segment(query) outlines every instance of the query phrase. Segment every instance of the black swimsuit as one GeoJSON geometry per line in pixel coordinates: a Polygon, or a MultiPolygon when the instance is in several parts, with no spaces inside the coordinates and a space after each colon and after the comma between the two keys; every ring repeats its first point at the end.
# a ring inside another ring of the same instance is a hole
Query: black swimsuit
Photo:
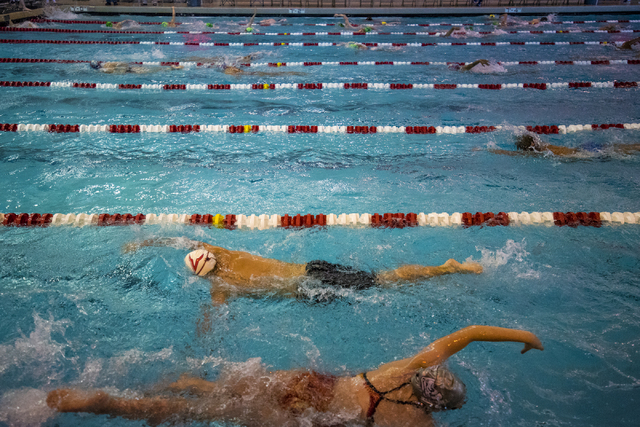
{"type": "Polygon", "coordinates": [[[370,397],[370,403],[366,414],[368,425],[372,425],[374,421],[374,415],[378,406],[381,401],[386,400],[393,403],[413,406],[419,408],[424,409],[424,405],[417,401],[404,401],[386,398],[385,396],[388,394],[398,390],[410,384],[410,382],[404,383],[390,390],[383,392],[376,389],[366,376],[366,373],[361,373],[362,376],[365,381],[370,397]]]}

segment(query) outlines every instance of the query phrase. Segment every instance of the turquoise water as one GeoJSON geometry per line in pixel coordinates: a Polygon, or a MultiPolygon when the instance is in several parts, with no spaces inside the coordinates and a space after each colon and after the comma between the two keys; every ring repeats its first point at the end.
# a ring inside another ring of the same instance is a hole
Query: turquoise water
{"type": "MultiPolygon", "coordinates": [[[[119,228],[0,228],[0,314],[0,425],[140,425],[144,423],[100,416],[52,414],[41,401],[49,390],[65,386],[103,388],[117,394],[140,394],[189,373],[213,380],[225,369],[255,370],[309,368],[336,374],[354,374],[415,353],[437,338],[474,323],[532,330],[541,338],[546,350],[519,355],[520,344],[476,343],[450,359],[449,366],[467,383],[468,401],[462,410],[435,414],[440,425],[636,425],[638,392],[639,255],[637,250],[640,226],[626,225],[599,228],[535,227],[372,229],[331,228],[298,230],[236,231],[180,226],[135,226],[119,228]],[[299,264],[319,258],[368,270],[392,269],[406,263],[440,264],[451,258],[481,262],[486,272],[477,276],[446,276],[398,287],[360,291],[310,291],[295,300],[267,294],[239,297],[220,307],[212,308],[208,283],[185,272],[182,248],[147,248],[129,256],[119,250],[129,240],[181,236],[299,264]]],[[[575,147],[588,141],[609,144],[604,155],[569,159],[497,156],[486,148],[512,149],[514,130],[478,135],[428,135],[146,134],[130,135],[94,134],[0,133],[0,212],[265,214],[505,211],[639,211],[638,157],[615,154],[613,144],[638,143],[639,131],[621,130],[543,136],[551,144],[575,147]]],[[[116,92],[76,89],[2,88],[1,123],[142,124],[506,125],[628,123],[639,122],[637,89],[392,91],[116,92]]],[[[384,82],[415,83],[490,83],[637,80],[637,66],[509,66],[503,74],[460,74],[443,67],[298,67],[306,76],[227,76],[213,69],[190,69],[146,75],[107,75],[93,71],[86,64],[0,64],[0,80],[126,83],[384,82]]],[[[403,48],[396,51],[355,52],[339,47],[203,48],[176,46],[4,45],[1,57],[157,61],[178,61],[201,56],[236,56],[259,50],[262,62],[321,61],[471,61],[482,57],[496,61],[634,59],[636,54],[608,46],[403,48]]],[[[491,40],[622,40],[634,37],[630,34],[491,35],[491,40]]],[[[4,33],[4,38],[97,40],[104,36],[86,34],[4,33]]],[[[112,40],[183,40],[181,35],[111,35],[112,40]]],[[[188,21],[216,22],[223,31],[234,18],[184,18],[188,21]]],[[[402,23],[457,22],[461,19],[401,18],[402,23]]],[[[51,28],[100,29],[98,25],[39,24],[51,28]]],[[[380,41],[413,42],[416,36],[374,36],[380,41]]],[[[392,31],[416,31],[417,27],[396,26],[392,31]]],[[[288,22],[317,22],[312,18],[295,18],[288,22]]],[[[335,41],[336,37],[318,37],[308,41],[335,41]]],[[[594,25],[574,25],[576,29],[598,28],[594,25]]],[[[230,35],[215,40],[238,41],[230,35]]]]}

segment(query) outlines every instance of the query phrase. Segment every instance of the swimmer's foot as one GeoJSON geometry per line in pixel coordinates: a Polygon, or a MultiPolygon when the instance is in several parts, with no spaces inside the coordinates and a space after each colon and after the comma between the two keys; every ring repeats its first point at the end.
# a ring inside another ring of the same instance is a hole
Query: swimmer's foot
{"type": "Polygon", "coordinates": [[[448,271],[452,273],[473,274],[479,274],[483,272],[483,268],[479,263],[470,262],[460,263],[454,259],[450,259],[444,263],[442,267],[446,267],[448,271]]]}
{"type": "Polygon", "coordinates": [[[102,391],[92,392],[81,391],[70,389],[57,389],[49,392],[47,399],[47,404],[50,408],[55,409],[59,412],[88,412],[99,413],[101,408],[104,407],[110,398],[108,394],[102,391]]]}

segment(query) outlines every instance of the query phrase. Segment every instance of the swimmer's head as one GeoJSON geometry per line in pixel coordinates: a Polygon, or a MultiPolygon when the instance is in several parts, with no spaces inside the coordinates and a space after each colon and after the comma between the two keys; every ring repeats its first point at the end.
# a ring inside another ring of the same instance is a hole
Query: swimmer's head
{"type": "Polygon", "coordinates": [[[365,20],[368,21],[372,21],[373,20],[372,17],[368,16],[365,20]]]}
{"type": "Polygon", "coordinates": [[[105,27],[111,27],[113,26],[112,22],[108,21],[107,21],[105,25],[107,26],[105,27]]]}
{"type": "Polygon", "coordinates": [[[449,65],[448,63],[448,68],[453,71],[458,71],[463,67],[461,66],[465,64],[454,63],[450,63],[449,65]]]}
{"type": "Polygon", "coordinates": [[[166,27],[168,26],[168,23],[167,22],[163,22],[162,21],[161,26],[166,27]]]}
{"type": "Polygon", "coordinates": [[[210,23],[209,23],[204,24],[208,27],[212,27],[214,26],[210,23]]]}
{"type": "Polygon", "coordinates": [[[489,14],[489,18],[495,18],[495,15],[491,14],[490,16],[489,14]]]}
{"type": "Polygon", "coordinates": [[[216,264],[216,260],[215,256],[211,252],[201,249],[190,252],[185,258],[184,261],[187,268],[193,273],[199,276],[204,276],[210,272],[215,268],[216,264]]]}
{"type": "Polygon", "coordinates": [[[96,69],[100,69],[101,67],[101,61],[92,60],[89,64],[91,68],[96,69]]]}
{"type": "Polygon", "coordinates": [[[541,147],[540,141],[532,135],[528,134],[517,136],[515,144],[518,150],[527,151],[540,151],[541,147]]]}
{"type": "Polygon", "coordinates": [[[383,21],[380,23],[383,25],[387,25],[387,22],[383,21]]]}
{"type": "Polygon", "coordinates": [[[540,17],[540,22],[548,22],[548,18],[546,17],[542,17],[541,19],[540,17]]]}
{"type": "Polygon", "coordinates": [[[247,32],[252,32],[254,29],[251,27],[246,27],[245,30],[247,32]]]}
{"type": "Polygon", "coordinates": [[[425,409],[431,412],[435,412],[445,410],[460,409],[465,402],[466,390],[465,384],[446,368],[441,365],[437,365],[420,370],[413,375],[410,382],[414,392],[419,401],[425,405],[425,409]]]}
{"type": "Polygon", "coordinates": [[[368,32],[372,31],[372,27],[370,27],[366,26],[368,27],[363,27],[364,31],[368,33],[368,32]]]}

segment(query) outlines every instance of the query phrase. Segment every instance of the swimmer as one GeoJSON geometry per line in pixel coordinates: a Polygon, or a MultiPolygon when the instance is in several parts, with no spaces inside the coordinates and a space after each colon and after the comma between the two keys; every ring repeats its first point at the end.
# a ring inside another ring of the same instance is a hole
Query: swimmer
{"type": "Polygon", "coordinates": [[[460,71],[464,72],[472,70],[475,67],[479,65],[486,67],[490,66],[490,62],[488,60],[484,59],[480,59],[465,65],[463,65],[455,63],[449,65],[449,68],[455,71],[460,71]]]}
{"type": "Polygon", "coordinates": [[[618,48],[621,50],[633,50],[633,45],[640,43],[640,37],[638,37],[621,44],[618,48]]]}
{"type": "Polygon", "coordinates": [[[191,251],[185,258],[185,264],[193,274],[206,277],[211,283],[212,302],[219,305],[232,295],[230,287],[236,292],[260,292],[269,291],[292,297],[296,296],[300,282],[305,279],[315,279],[327,286],[360,290],[376,286],[382,286],[422,280],[437,276],[456,273],[467,273],[480,274],[483,270],[482,266],[473,262],[460,263],[454,259],[450,259],[440,266],[404,265],[394,270],[380,271],[376,273],[360,271],[348,266],[343,266],[322,261],[312,261],[305,264],[297,264],[266,258],[240,251],[234,251],[200,242],[183,239],[156,239],[126,244],[122,251],[126,253],[135,251],[142,247],[186,245],[191,251]]]}
{"type": "Polygon", "coordinates": [[[353,41],[349,41],[351,42],[344,42],[339,44],[339,46],[344,46],[352,49],[363,50],[367,50],[370,48],[364,44],[353,41]]]}
{"type": "Polygon", "coordinates": [[[620,27],[616,24],[610,23],[599,28],[600,31],[619,31],[620,27]]]}
{"type": "Polygon", "coordinates": [[[39,28],[36,24],[30,21],[21,22],[20,24],[16,24],[11,21],[11,19],[10,18],[8,25],[8,27],[13,28],[39,28]]]}
{"type": "Polygon", "coordinates": [[[349,21],[348,17],[344,14],[334,14],[334,17],[342,17],[344,20],[344,24],[338,24],[348,29],[355,29],[359,28],[359,26],[355,24],[351,24],[349,21]]]}
{"type": "Polygon", "coordinates": [[[640,151],[640,144],[620,144],[608,146],[591,142],[583,143],[578,148],[574,148],[553,145],[543,142],[536,134],[525,134],[516,137],[516,151],[492,149],[488,151],[497,154],[514,156],[521,155],[543,155],[550,154],[560,157],[570,157],[585,154],[591,155],[596,154],[602,154],[608,149],[613,152],[621,154],[633,154],[640,151]]]}
{"type": "Polygon", "coordinates": [[[453,27],[449,29],[445,34],[441,35],[441,37],[448,37],[450,36],[456,31],[462,30],[462,28],[458,27],[453,27]]]}
{"type": "Polygon", "coordinates": [[[221,68],[224,74],[238,76],[243,75],[250,75],[262,77],[267,77],[287,75],[296,76],[303,76],[307,74],[303,72],[289,71],[271,72],[255,71],[247,72],[235,66],[223,63],[214,65],[218,68],[221,68]]]}
{"type": "Polygon", "coordinates": [[[528,22],[529,25],[533,25],[534,26],[544,22],[548,22],[548,18],[547,17],[543,17],[541,18],[536,18],[528,22]]]}
{"type": "Polygon", "coordinates": [[[176,24],[175,19],[175,7],[172,7],[172,18],[170,22],[164,22],[163,21],[162,26],[167,27],[174,28],[179,24],[176,24]]]}
{"type": "Polygon", "coordinates": [[[151,68],[143,67],[125,62],[105,62],[93,60],[89,62],[91,68],[109,74],[124,74],[128,73],[139,74],[146,74],[161,71],[179,70],[185,67],[178,65],[172,65],[168,67],[164,66],[151,68]]]}
{"type": "Polygon", "coordinates": [[[254,13],[253,15],[246,26],[245,31],[247,32],[251,32],[253,31],[253,27],[252,26],[255,18],[257,14],[257,9],[258,8],[254,9],[254,13]]]}
{"type": "Polygon", "coordinates": [[[116,30],[122,30],[125,26],[128,28],[140,26],[139,25],[136,21],[132,20],[124,20],[122,21],[113,23],[109,22],[106,23],[106,26],[112,28],[116,30]]]}
{"type": "Polygon", "coordinates": [[[137,398],[116,397],[99,390],[57,389],[48,393],[47,406],[60,412],[88,413],[115,416],[133,420],[147,420],[150,425],[169,423],[209,422],[213,420],[251,426],[324,425],[433,426],[432,412],[459,409],[466,403],[466,385],[443,364],[446,360],[473,342],[512,342],[523,343],[522,355],[532,349],[545,350],[536,335],[527,331],[500,327],[472,325],[437,340],[411,357],[386,363],[369,371],[358,374],[337,376],[304,369],[273,371],[260,370],[256,372],[225,370],[216,382],[186,375],[166,387],[158,395],[148,394],[137,398]]]}
{"type": "Polygon", "coordinates": [[[277,23],[283,23],[287,21],[286,19],[281,19],[277,21],[274,19],[264,19],[259,22],[260,25],[264,26],[268,26],[273,25],[277,23]]]}

